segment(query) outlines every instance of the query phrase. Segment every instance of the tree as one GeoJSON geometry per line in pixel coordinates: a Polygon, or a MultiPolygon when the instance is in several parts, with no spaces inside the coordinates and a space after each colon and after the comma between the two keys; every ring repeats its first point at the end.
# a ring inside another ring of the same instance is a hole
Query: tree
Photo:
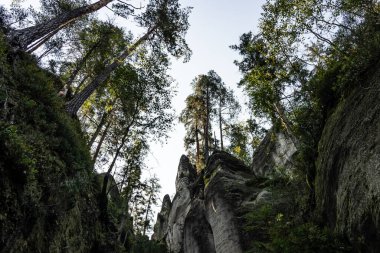
{"type": "Polygon", "coordinates": [[[188,27],[188,19],[189,9],[181,9],[178,0],[152,0],[150,4],[148,4],[146,12],[142,16],[138,18],[138,22],[142,25],[149,28],[146,33],[135,42],[129,46],[112,62],[106,65],[103,71],[98,74],[79,94],[75,95],[73,99],[67,103],[67,111],[72,115],[76,115],[77,111],[96,89],[108,79],[112,72],[122,64],[126,58],[136,51],[139,46],[148,40],[153,52],[162,55],[162,46],[165,46],[168,52],[177,57],[184,56],[188,58],[190,51],[183,37],[188,27]]]}
{"type": "Polygon", "coordinates": [[[292,123],[287,113],[286,107],[292,95],[291,91],[297,90],[306,80],[307,73],[301,61],[289,63],[287,60],[272,54],[269,48],[270,46],[266,44],[264,38],[260,35],[255,36],[251,33],[241,35],[241,43],[237,46],[232,46],[233,49],[238,50],[244,59],[240,62],[235,61],[235,63],[243,74],[243,78],[239,84],[244,87],[250,98],[250,105],[254,112],[256,117],[260,116],[269,118],[274,125],[279,121],[281,125],[290,136],[294,138],[292,123]]]}
{"type": "Polygon", "coordinates": [[[134,224],[135,234],[146,235],[146,232],[152,228],[153,216],[153,207],[157,205],[159,200],[159,194],[161,187],[159,184],[158,179],[154,174],[153,176],[149,178],[138,184],[132,193],[131,198],[131,203],[129,207],[129,211],[133,218],[134,224]]]}
{"type": "Polygon", "coordinates": [[[133,197],[134,192],[140,188],[142,171],[145,167],[144,162],[144,158],[146,155],[146,147],[139,141],[131,142],[130,140],[131,145],[126,150],[124,157],[125,161],[124,165],[122,169],[119,173],[120,181],[120,188],[122,200],[121,211],[121,216],[119,221],[118,238],[124,245],[128,235],[125,230],[129,230],[130,228],[126,228],[128,220],[130,216],[130,212],[129,207],[132,206],[130,203],[133,197]]]}
{"type": "Polygon", "coordinates": [[[229,140],[229,144],[227,148],[227,151],[233,154],[243,161],[247,164],[251,164],[252,159],[254,150],[258,147],[265,135],[266,131],[263,127],[259,126],[255,119],[250,119],[245,122],[242,122],[234,124],[229,124],[227,128],[227,137],[229,140]]]}
{"type": "Polygon", "coordinates": [[[152,225],[154,220],[153,211],[153,207],[157,205],[160,199],[159,195],[161,187],[159,183],[159,179],[154,174],[152,177],[145,181],[145,185],[146,185],[144,193],[146,200],[145,215],[143,225],[143,230],[142,234],[145,236],[147,231],[152,229],[153,227],[152,225]]]}
{"type": "Polygon", "coordinates": [[[55,35],[59,31],[74,22],[81,17],[86,15],[97,11],[114,0],[100,0],[94,3],[86,5],[76,8],[67,10],[50,19],[44,21],[36,25],[19,30],[12,31],[8,34],[8,38],[12,45],[23,50],[26,50],[35,46],[45,41],[55,35]]]}
{"type": "Polygon", "coordinates": [[[195,157],[195,163],[198,169],[202,168],[209,155],[212,143],[214,142],[214,149],[217,149],[217,141],[216,136],[212,137],[212,123],[214,118],[217,118],[217,122],[220,133],[220,137],[221,149],[223,149],[223,127],[227,122],[225,115],[229,115],[229,121],[237,113],[239,106],[233,95],[232,91],[226,88],[220,77],[215,71],[211,70],[205,75],[200,75],[193,80],[192,84],[194,92],[186,98],[186,108],[181,112],[180,121],[185,124],[186,130],[185,147],[189,154],[190,158],[195,157]],[[193,146],[195,143],[195,153],[193,146]]]}
{"type": "MultiPolygon", "coordinates": [[[[139,139],[141,145],[147,149],[147,140],[152,139],[158,139],[166,136],[167,131],[171,127],[173,116],[170,111],[172,91],[170,88],[171,82],[166,75],[164,70],[167,68],[166,61],[162,62],[158,59],[151,57],[147,57],[144,61],[144,68],[136,69],[129,65],[125,65],[117,69],[113,78],[113,85],[111,86],[118,102],[113,105],[113,114],[118,115],[113,124],[113,129],[105,129],[112,133],[109,138],[110,144],[106,156],[111,158],[107,171],[104,177],[101,194],[103,214],[107,214],[107,195],[108,179],[115,167],[117,160],[127,153],[130,141],[135,142],[139,139]]],[[[104,139],[101,139],[103,145],[104,139]]]]}
{"type": "Polygon", "coordinates": [[[201,159],[203,162],[203,154],[201,154],[201,150],[200,141],[199,135],[201,134],[202,118],[205,118],[204,111],[202,106],[203,100],[199,97],[194,94],[190,95],[186,98],[186,105],[185,109],[181,113],[179,119],[185,126],[187,130],[186,135],[184,140],[185,148],[189,152],[190,159],[195,160],[195,164],[199,169],[201,165],[201,159]],[[195,151],[190,151],[195,142],[195,151]],[[196,153],[195,154],[195,159],[192,154],[196,153]]]}
{"type": "Polygon", "coordinates": [[[279,0],[269,1],[263,6],[264,10],[260,24],[260,31],[266,43],[270,43],[270,50],[272,54],[277,54],[288,59],[290,62],[301,60],[314,66],[326,63],[327,57],[332,51],[343,57],[348,57],[350,51],[354,49],[358,42],[359,35],[363,30],[367,29],[364,23],[374,23],[375,18],[378,14],[378,2],[370,0],[361,1],[325,0],[297,0],[293,1],[279,0]],[[344,38],[350,38],[348,41],[344,38]]]}
{"type": "MultiPolygon", "coordinates": [[[[206,75],[200,75],[194,79],[192,83],[194,93],[186,99],[187,106],[182,112],[180,118],[181,122],[184,123],[188,130],[185,139],[185,144],[190,152],[189,147],[194,143],[194,139],[195,140],[197,152],[196,155],[197,160],[196,163],[198,169],[201,169],[208,157],[209,151],[210,136],[210,132],[211,123],[210,125],[211,102],[211,94],[216,94],[210,92],[211,86],[212,84],[209,79],[206,75]],[[198,137],[198,133],[202,134],[201,135],[201,142],[198,137]],[[202,157],[200,154],[200,145],[202,148],[202,157]]],[[[215,84],[212,88],[216,88],[215,84]]]]}
{"type": "Polygon", "coordinates": [[[220,139],[220,149],[224,151],[224,146],[223,135],[224,125],[228,125],[232,120],[232,119],[236,118],[240,110],[240,106],[233,93],[233,90],[227,88],[223,82],[222,82],[220,77],[215,73],[213,73],[216,82],[218,86],[216,93],[217,107],[218,107],[217,112],[218,123],[219,127],[220,139]]]}

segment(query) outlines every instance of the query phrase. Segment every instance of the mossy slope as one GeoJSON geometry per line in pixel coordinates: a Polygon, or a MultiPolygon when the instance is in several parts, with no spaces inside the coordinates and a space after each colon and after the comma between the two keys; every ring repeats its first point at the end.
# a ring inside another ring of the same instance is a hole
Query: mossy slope
{"type": "Polygon", "coordinates": [[[35,60],[29,55],[9,50],[2,34],[0,34],[0,228],[0,252],[94,252],[100,249],[109,239],[104,232],[105,228],[98,220],[97,194],[100,188],[94,179],[95,174],[92,170],[90,155],[77,120],[71,118],[64,112],[64,101],[56,95],[62,84],[59,79],[50,73],[38,67],[35,60]]]}

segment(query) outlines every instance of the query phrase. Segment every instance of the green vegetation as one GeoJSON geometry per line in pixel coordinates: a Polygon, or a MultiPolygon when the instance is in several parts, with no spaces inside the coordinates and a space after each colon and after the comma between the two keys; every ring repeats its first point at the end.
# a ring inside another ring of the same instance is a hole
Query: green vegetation
{"type": "MultiPolygon", "coordinates": [[[[338,105],[378,67],[380,34],[378,28],[379,4],[375,1],[332,1],[320,0],[292,1],[276,0],[267,2],[264,6],[259,32],[255,35],[250,32],[242,35],[240,44],[231,47],[243,55],[243,60],[235,62],[243,74],[240,85],[245,89],[250,98],[250,105],[255,116],[270,120],[276,129],[282,129],[295,143],[298,150],[295,161],[296,170],[292,179],[286,179],[287,187],[296,189],[297,209],[295,213],[283,214],[280,222],[276,215],[281,214],[264,205],[257,213],[251,213],[246,216],[249,221],[248,230],[263,229],[267,242],[254,245],[251,252],[261,248],[264,252],[338,252],[348,250],[327,228],[323,228],[323,221],[318,220],[319,227],[315,223],[315,177],[316,171],[315,164],[318,154],[318,144],[327,118],[336,110],[338,105]]],[[[278,181],[276,177],[265,181],[263,186],[270,186],[278,181]]]]}
{"type": "MultiPolygon", "coordinates": [[[[64,101],[56,94],[62,83],[58,77],[38,67],[33,57],[21,52],[12,53],[6,43],[2,34],[1,37],[0,56],[2,77],[0,81],[1,114],[0,129],[0,150],[2,157],[0,164],[0,172],[2,176],[0,201],[1,248],[7,251],[14,250],[18,252],[37,251],[42,248],[46,248],[50,251],[60,251],[65,246],[76,252],[85,252],[90,250],[109,251],[123,251],[122,245],[117,243],[117,234],[110,234],[108,230],[115,230],[129,206],[138,207],[140,211],[136,213],[133,208],[128,208],[136,221],[140,220],[141,229],[137,231],[134,224],[122,223],[122,233],[126,236],[126,230],[130,229],[134,232],[128,236],[126,247],[139,247],[137,252],[158,252],[156,244],[145,239],[140,233],[145,233],[152,225],[152,206],[157,204],[157,195],[159,188],[158,180],[153,178],[146,182],[140,182],[141,170],[138,150],[135,158],[132,151],[130,159],[125,168],[128,173],[128,178],[122,198],[111,198],[106,220],[99,219],[101,213],[98,196],[101,196],[101,184],[96,178],[87,142],[83,137],[78,120],[70,117],[64,109],[64,101]],[[129,204],[127,199],[134,199],[129,204]],[[18,224],[29,224],[24,227],[18,224]]],[[[111,183],[110,188],[117,186],[111,183]]]]}
{"type": "Polygon", "coordinates": [[[171,99],[174,93],[171,77],[167,74],[170,55],[187,60],[191,53],[184,39],[188,25],[189,8],[182,8],[177,0],[153,0],[140,8],[120,1],[111,6],[117,16],[125,18],[132,16],[136,24],[147,29],[142,37],[136,38],[133,33],[117,26],[110,21],[102,21],[94,15],[88,15],[106,6],[111,0],[101,0],[91,4],[86,1],[44,1],[39,10],[27,11],[15,4],[11,10],[0,9],[1,42],[0,57],[0,101],[1,111],[0,150],[2,154],[0,169],[2,177],[0,219],[2,227],[0,247],[2,251],[33,252],[46,251],[95,252],[122,252],[126,250],[136,252],[155,252],[155,242],[146,241],[145,234],[152,230],[153,208],[158,203],[159,183],[155,176],[142,180],[142,173],[146,167],[144,159],[149,151],[149,141],[162,141],[171,127],[174,115],[171,106],[171,99]],[[96,176],[95,169],[106,172],[96,176]],[[31,52],[38,52],[32,57],[31,52]]]}
{"type": "Polygon", "coordinates": [[[260,240],[255,240],[251,246],[252,248],[247,252],[282,252],[286,253],[297,252],[350,252],[350,249],[343,240],[332,233],[326,228],[321,228],[317,225],[310,222],[305,223],[295,222],[293,218],[289,219],[285,214],[278,212],[269,204],[264,204],[258,209],[246,214],[245,219],[247,223],[246,227],[246,231],[255,235],[260,240]]]}
{"type": "Polygon", "coordinates": [[[2,247],[5,251],[15,250],[19,252],[32,251],[37,251],[41,248],[63,247],[62,243],[66,243],[79,251],[85,250],[96,241],[102,244],[107,242],[101,242],[101,225],[96,219],[96,201],[95,197],[98,187],[93,184],[93,174],[89,152],[84,140],[80,134],[79,124],[65,113],[63,102],[56,95],[56,87],[61,85],[59,79],[50,73],[39,68],[32,57],[24,53],[11,52],[1,34],[0,43],[1,78],[0,83],[1,112],[0,133],[0,150],[2,157],[0,164],[1,181],[0,212],[2,247]],[[93,230],[93,234],[84,234],[85,230],[93,230]],[[71,235],[77,228],[83,230],[71,235]],[[29,224],[22,227],[18,224],[29,224]]]}
{"type": "MultiPolygon", "coordinates": [[[[41,0],[42,6],[31,15],[17,6],[10,12],[0,7],[0,252],[62,252],[66,249],[70,252],[167,252],[165,246],[149,240],[147,235],[152,228],[153,214],[152,209],[158,202],[159,182],[155,176],[141,180],[150,141],[164,141],[173,124],[174,115],[171,100],[175,92],[172,86],[173,80],[168,74],[171,56],[188,60],[191,52],[184,38],[189,25],[188,18],[191,8],[182,8],[177,0],[149,0],[145,7],[138,8],[123,1],[101,0],[89,5],[88,1],[63,1],[41,0]],[[105,22],[91,14],[111,3],[116,17],[130,18],[146,31],[140,38],[110,21],[105,22]],[[96,175],[96,169],[105,173],[96,175]]],[[[196,77],[192,83],[193,92],[186,100],[186,107],[179,117],[186,128],[185,147],[193,164],[201,172],[212,150],[227,150],[249,165],[253,152],[266,132],[261,122],[268,122],[271,127],[286,134],[296,147],[295,170],[290,173],[280,166],[272,176],[248,181],[244,186],[271,190],[273,195],[288,191],[295,192],[290,201],[295,203],[294,210],[285,210],[271,203],[265,203],[244,214],[245,232],[256,238],[248,252],[342,252],[350,250],[345,241],[331,232],[315,214],[315,185],[317,149],[326,121],[353,90],[362,84],[380,63],[379,1],[335,0],[268,0],[264,6],[258,34],[249,32],[241,36],[239,45],[230,46],[243,57],[236,64],[243,75],[240,83],[249,97],[250,119],[245,122],[234,122],[240,107],[232,92],[214,71],[196,77]]],[[[215,175],[215,171],[204,178],[206,188],[215,175]]]]}
{"type": "Polygon", "coordinates": [[[205,75],[199,75],[192,81],[193,93],[186,98],[186,108],[181,112],[180,121],[186,126],[186,135],[184,140],[185,148],[193,164],[195,164],[198,172],[203,169],[211,151],[218,150],[224,150],[224,141],[226,129],[231,123],[232,119],[236,118],[237,114],[240,109],[240,105],[235,98],[232,90],[228,89],[220,77],[215,71],[211,70],[205,75]],[[217,139],[215,131],[213,133],[213,123],[216,123],[219,134],[217,139]]]}

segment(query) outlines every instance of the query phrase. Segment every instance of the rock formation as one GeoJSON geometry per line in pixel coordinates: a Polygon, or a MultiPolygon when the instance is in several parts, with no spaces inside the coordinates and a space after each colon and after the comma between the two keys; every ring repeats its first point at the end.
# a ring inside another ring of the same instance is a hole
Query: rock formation
{"type": "MultiPolygon", "coordinates": [[[[282,133],[271,130],[254,153],[253,162],[250,168],[234,157],[224,152],[215,152],[208,160],[205,170],[197,178],[194,169],[185,156],[181,157],[176,183],[176,191],[171,210],[164,207],[160,215],[166,219],[159,219],[154,238],[165,242],[172,253],[202,253],[206,252],[225,253],[237,253],[255,249],[251,242],[265,242],[269,234],[259,227],[254,233],[244,230],[245,214],[259,212],[268,205],[278,213],[295,213],[296,206],[294,196],[302,196],[286,186],[268,186],[268,181],[273,180],[276,171],[280,170],[291,173],[294,167],[294,157],[297,152],[295,144],[282,133]]],[[[356,88],[352,94],[339,104],[327,120],[319,144],[319,155],[316,163],[317,167],[315,185],[316,208],[315,213],[321,225],[325,225],[349,242],[351,249],[355,252],[377,252],[380,247],[380,129],[380,67],[375,72],[368,75],[368,80],[356,88]]],[[[307,218],[299,218],[299,224],[308,223],[307,218]]]]}
{"type": "Polygon", "coordinates": [[[256,176],[261,177],[266,177],[273,173],[277,169],[279,168],[287,170],[291,169],[293,167],[292,156],[297,152],[296,146],[293,141],[281,132],[270,130],[254,153],[253,158],[252,165],[252,169],[256,176]]]}
{"type": "MultiPolygon", "coordinates": [[[[185,155],[181,157],[176,180],[176,193],[170,210],[168,196],[165,196],[162,209],[158,216],[154,232],[153,239],[164,242],[168,245],[169,252],[178,253],[182,252],[187,253],[228,253],[232,252],[236,253],[243,252],[247,249],[251,242],[251,238],[244,230],[244,214],[262,206],[263,204],[275,202],[276,207],[287,208],[290,203],[283,194],[272,194],[272,188],[258,186],[257,178],[251,169],[242,162],[226,152],[214,152],[208,161],[205,171],[196,178],[195,170],[185,155]]],[[[276,159],[272,165],[276,165],[276,159]]]]}
{"type": "Polygon", "coordinates": [[[337,233],[347,235],[352,242],[365,242],[366,247],[361,252],[377,252],[380,248],[380,102],[380,69],[376,67],[377,71],[373,74],[370,74],[368,80],[357,87],[348,98],[341,102],[326,123],[319,145],[319,157],[317,163],[316,194],[317,206],[322,217],[337,233]]]}
{"type": "Polygon", "coordinates": [[[172,207],[172,203],[170,199],[169,195],[165,195],[162,202],[162,206],[160,211],[158,215],[157,216],[156,223],[154,227],[154,234],[152,235],[152,239],[158,241],[163,241],[166,235],[166,230],[168,226],[168,222],[170,211],[172,207]]]}

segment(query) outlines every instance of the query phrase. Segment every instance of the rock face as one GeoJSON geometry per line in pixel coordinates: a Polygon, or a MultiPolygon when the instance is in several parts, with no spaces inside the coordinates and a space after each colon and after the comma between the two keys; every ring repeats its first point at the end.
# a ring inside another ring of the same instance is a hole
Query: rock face
{"type": "MultiPolygon", "coordinates": [[[[297,152],[295,143],[284,134],[273,131],[269,132],[254,154],[253,165],[249,168],[236,158],[224,152],[215,152],[208,160],[206,168],[197,178],[193,167],[185,156],[181,157],[176,183],[177,192],[173,200],[171,211],[164,207],[160,215],[167,218],[158,221],[154,239],[164,241],[171,252],[178,253],[220,253],[261,252],[260,243],[268,241],[268,232],[261,228],[265,222],[252,223],[256,230],[247,232],[244,228],[247,214],[261,213],[269,206],[277,214],[286,215],[300,213],[293,196],[300,196],[296,188],[292,190],[286,184],[281,186],[271,183],[277,170],[292,171],[294,156],[297,152]],[[260,242],[257,245],[251,242],[260,242]]],[[[380,67],[376,72],[370,73],[367,81],[358,86],[354,92],[338,105],[326,122],[319,144],[315,184],[316,207],[315,211],[322,225],[327,225],[336,232],[349,240],[354,252],[379,252],[380,244],[380,96],[380,67]]],[[[299,225],[315,221],[302,217],[293,217],[299,225]]]]}
{"type": "MultiPolygon", "coordinates": [[[[249,183],[257,180],[253,172],[239,160],[225,152],[215,152],[209,159],[204,173],[195,178],[195,171],[187,157],[183,156],[180,161],[176,182],[177,191],[172,203],[172,207],[168,215],[168,208],[163,207],[158,217],[155,227],[155,232],[152,238],[156,240],[166,242],[169,252],[178,253],[237,253],[245,251],[251,240],[244,231],[244,215],[248,210],[252,211],[280,196],[283,200],[287,199],[279,195],[274,196],[269,188],[256,186],[249,183]]],[[[168,206],[168,200],[164,201],[164,206],[168,206]]],[[[283,203],[276,200],[277,203],[283,203]]]]}
{"type": "Polygon", "coordinates": [[[172,204],[169,195],[165,195],[163,199],[161,210],[157,216],[156,223],[154,227],[154,234],[152,235],[152,239],[158,241],[163,241],[166,235],[166,230],[168,226],[168,222],[170,211],[172,207],[172,204]]]}
{"type": "Polygon", "coordinates": [[[168,225],[165,238],[168,248],[169,252],[183,252],[183,236],[185,220],[188,213],[191,207],[191,186],[194,181],[196,176],[196,172],[194,168],[191,164],[189,160],[186,156],[182,156],[179,165],[176,180],[176,194],[173,200],[168,220],[168,225]]]}
{"type": "Polygon", "coordinates": [[[62,99],[58,97],[56,87],[62,87],[62,83],[57,76],[40,68],[34,58],[21,52],[15,52],[5,44],[3,33],[0,31],[0,60],[1,64],[0,93],[1,115],[0,126],[0,252],[116,252],[117,236],[108,232],[115,229],[99,219],[100,213],[98,202],[98,196],[100,189],[93,167],[86,140],[77,120],[69,117],[65,111],[62,99]]]}
{"type": "Polygon", "coordinates": [[[261,177],[267,177],[277,169],[281,168],[282,169],[288,170],[293,167],[292,160],[293,155],[295,154],[297,150],[295,145],[293,141],[283,133],[281,132],[270,130],[265,137],[259,146],[256,150],[253,156],[252,169],[256,176],[261,177]]]}
{"type": "Polygon", "coordinates": [[[204,202],[199,199],[195,199],[192,203],[191,209],[190,209],[185,221],[184,234],[184,252],[195,253],[203,252],[214,253],[216,252],[215,249],[214,239],[212,229],[205,215],[205,209],[204,202]]]}
{"type": "Polygon", "coordinates": [[[378,67],[377,73],[369,74],[370,78],[359,86],[350,96],[340,103],[335,111],[329,118],[325,126],[319,145],[319,151],[320,155],[317,162],[316,195],[318,209],[323,219],[338,232],[349,237],[350,241],[364,241],[366,246],[361,252],[378,252],[380,245],[380,127],[380,72],[378,67]]]}

